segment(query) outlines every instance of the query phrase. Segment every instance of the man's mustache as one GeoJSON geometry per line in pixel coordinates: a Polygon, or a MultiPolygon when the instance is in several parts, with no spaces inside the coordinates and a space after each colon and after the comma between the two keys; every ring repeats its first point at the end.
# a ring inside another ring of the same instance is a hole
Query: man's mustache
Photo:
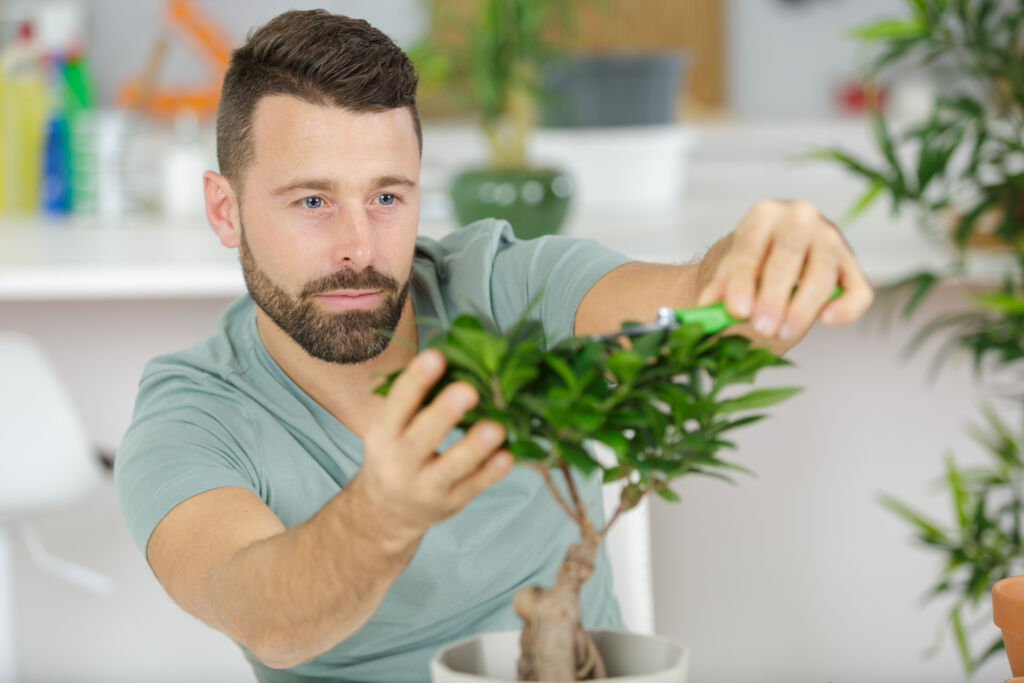
{"type": "Polygon", "coordinates": [[[393,278],[375,269],[371,266],[360,272],[355,272],[348,269],[342,269],[322,278],[307,283],[303,288],[300,294],[301,298],[308,298],[324,293],[341,289],[377,289],[386,292],[398,289],[399,283],[393,278]]]}

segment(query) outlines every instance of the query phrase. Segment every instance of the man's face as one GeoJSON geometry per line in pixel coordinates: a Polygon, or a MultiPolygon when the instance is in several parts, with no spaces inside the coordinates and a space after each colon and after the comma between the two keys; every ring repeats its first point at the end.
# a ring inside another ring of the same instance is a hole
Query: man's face
{"type": "Polygon", "coordinates": [[[261,98],[253,117],[254,158],[245,171],[244,188],[239,203],[242,236],[239,252],[246,284],[256,304],[311,356],[333,363],[360,363],[383,353],[390,340],[374,332],[378,329],[395,330],[408,296],[419,209],[420,156],[411,114],[405,108],[376,112],[356,112],[334,107],[321,107],[290,96],[275,95],[261,98]]]}

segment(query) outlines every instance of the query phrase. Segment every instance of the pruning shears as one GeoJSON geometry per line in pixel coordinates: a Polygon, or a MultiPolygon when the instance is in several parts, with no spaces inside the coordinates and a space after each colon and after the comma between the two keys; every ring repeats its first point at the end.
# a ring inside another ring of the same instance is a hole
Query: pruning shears
{"type": "MultiPolygon", "coordinates": [[[[704,334],[714,334],[732,325],[744,321],[734,317],[727,312],[723,301],[705,306],[679,309],[664,306],[658,309],[656,320],[651,323],[629,327],[617,332],[600,335],[594,335],[590,338],[597,340],[608,340],[623,336],[632,337],[655,331],[669,331],[677,328],[683,324],[699,324],[704,334]]],[[[843,293],[843,289],[836,285],[829,300],[835,299],[843,293]]]]}

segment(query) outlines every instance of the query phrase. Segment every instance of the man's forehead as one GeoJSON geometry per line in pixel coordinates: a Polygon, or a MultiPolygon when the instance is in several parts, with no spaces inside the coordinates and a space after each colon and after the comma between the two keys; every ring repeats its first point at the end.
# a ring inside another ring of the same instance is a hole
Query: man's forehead
{"type": "Polygon", "coordinates": [[[324,171],[341,167],[351,170],[362,169],[368,177],[377,178],[384,176],[405,177],[418,176],[419,164],[418,143],[411,114],[406,108],[377,111],[355,111],[341,107],[318,105],[289,95],[269,95],[260,99],[252,119],[253,170],[273,176],[275,186],[306,177],[317,177],[331,174],[313,170],[320,166],[324,171]]]}
{"type": "Polygon", "coordinates": [[[345,122],[351,126],[366,127],[391,128],[398,132],[407,133],[415,138],[415,128],[412,115],[408,107],[402,107],[378,110],[355,110],[347,107],[313,102],[295,96],[282,94],[272,94],[261,97],[254,108],[252,119],[252,130],[257,134],[264,133],[273,138],[282,127],[292,128],[298,131],[312,131],[320,127],[333,127],[345,122]]]}

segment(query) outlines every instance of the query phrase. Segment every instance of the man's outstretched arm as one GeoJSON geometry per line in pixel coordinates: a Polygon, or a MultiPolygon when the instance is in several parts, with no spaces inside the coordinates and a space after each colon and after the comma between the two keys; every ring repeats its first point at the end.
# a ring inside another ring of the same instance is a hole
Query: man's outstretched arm
{"type": "Polygon", "coordinates": [[[816,319],[833,326],[855,321],[870,305],[874,294],[841,232],[807,201],[764,201],[756,203],[733,231],[714,244],[699,263],[681,266],[638,262],[627,263],[609,272],[589,290],[577,310],[574,331],[577,336],[616,331],[625,320],[652,322],[660,306],[683,308],[723,301],[733,317],[751,321],[729,329],[781,355],[804,336],[816,319]],[[844,293],[834,301],[828,302],[837,283],[844,293]]]}

